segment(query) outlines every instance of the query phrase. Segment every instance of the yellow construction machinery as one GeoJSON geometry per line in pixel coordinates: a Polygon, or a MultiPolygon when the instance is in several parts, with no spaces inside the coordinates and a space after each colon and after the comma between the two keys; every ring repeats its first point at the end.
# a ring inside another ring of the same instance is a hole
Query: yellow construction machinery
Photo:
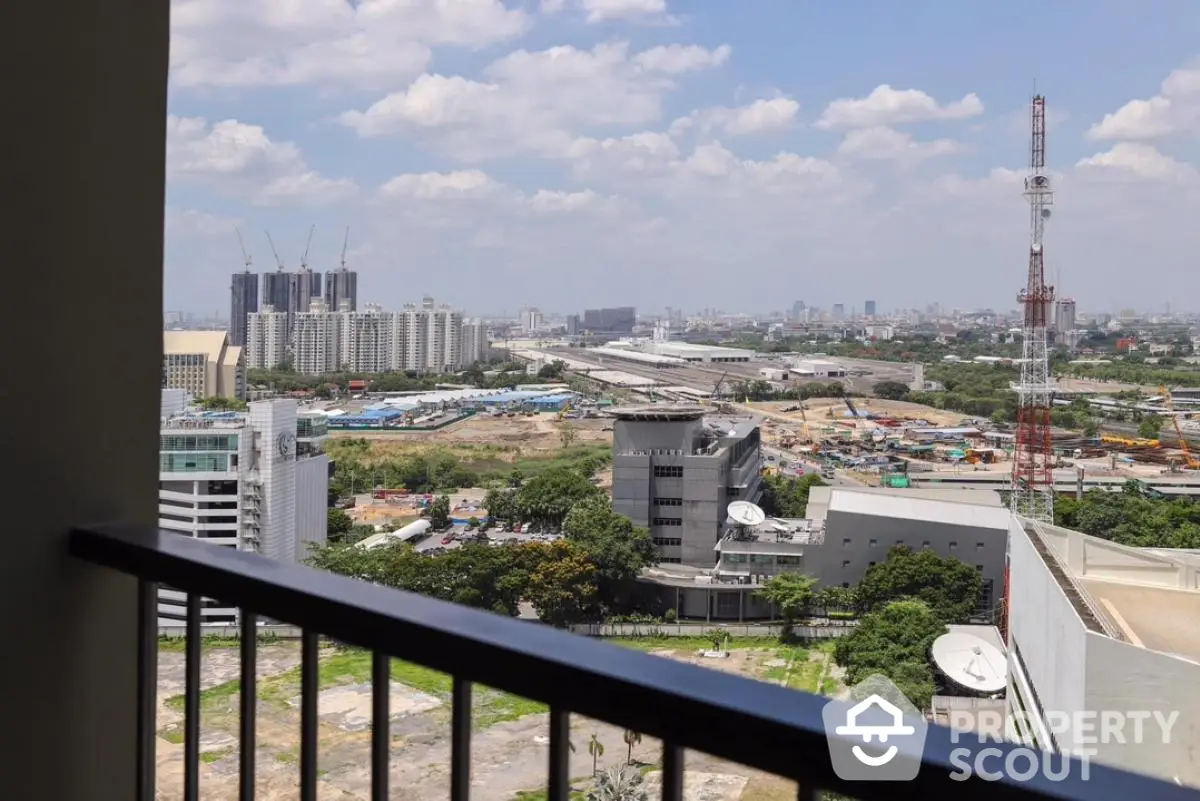
{"type": "Polygon", "coordinates": [[[1168,412],[1178,439],[1178,445],[1183,454],[1185,466],[1189,469],[1200,470],[1200,461],[1193,457],[1188,441],[1184,436],[1180,425],[1178,416],[1175,411],[1170,391],[1164,386],[1160,386],[1160,391],[1163,396],[1163,402],[1168,412]]]}

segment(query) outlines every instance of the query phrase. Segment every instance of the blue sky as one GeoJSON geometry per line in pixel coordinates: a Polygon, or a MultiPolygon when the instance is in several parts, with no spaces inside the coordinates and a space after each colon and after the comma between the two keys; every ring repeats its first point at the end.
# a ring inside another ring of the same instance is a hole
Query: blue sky
{"type": "Polygon", "coordinates": [[[596,0],[315,0],[293,5],[263,0],[179,0],[174,4],[165,307],[200,312],[227,308],[228,274],[242,263],[234,228],[240,227],[258,271],[275,265],[264,232],[269,229],[288,268],[297,267],[309,226],[316,225],[309,266],[330,270],[339,259],[345,225],[363,299],[395,308],[428,292],[473,314],[495,314],[529,304],[565,313],[598,304],[761,311],[787,308],[795,298],[824,307],[873,299],[886,309],[940,302],[947,307],[1009,309],[1023,278],[1029,234],[1020,188],[1028,152],[1027,105],[1035,79],[1051,110],[1048,154],[1059,194],[1046,245],[1052,277],[1087,310],[1183,308],[1195,300],[1199,178],[1195,166],[1200,128],[1200,4],[1159,0],[1150,14],[1124,2],[1003,3],[596,0]]]}

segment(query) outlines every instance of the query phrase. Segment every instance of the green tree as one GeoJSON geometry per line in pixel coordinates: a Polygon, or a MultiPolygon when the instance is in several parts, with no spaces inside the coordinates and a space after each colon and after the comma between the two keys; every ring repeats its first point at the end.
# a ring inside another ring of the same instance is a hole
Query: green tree
{"type": "Polygon", "coordinates": [[[330,542],[339,542],[348,534],[352,531],[354,524],[353,520],[345,511],[335,508],[330,508],[327,512],[327,540],[330,542]]]}
{"type": "Polygon", "coordinates": [[[983,580],[978,570],[951,557],[944,558],[930,550],[915,551],[903,546],[897,546],[890,551],[886,560],[869,567],[858,585],[857,591],[861,612],[870,613],[902,598],[920,599],[943,622],[965,622],[978,605],[983,580]]]}
{"type": "Polygon", "coordinates": [[[482,506],[487,509],[489,517],[494,521],[498,520],[509,522],[515,521],[517,516],[515,502],[515,492],[510,490],[489,489],[485,495],[482,506]]]}
{"type": "Polygon", "coordinates": [[[515,510],[521,521],[536,522],[560,528],[565,517],[576,504],[603,494],[582,472],[568,467],[548,469],[528,480],[518,489],[514,500],[515,510]]]}
{"type": "Polygon", "coordinates": [[[640,744],[643,738],[641,734],[631,729],[626,729],[623,734],[623,739],[627,746],[627,757],[626,764],[632,764],[632,750],[634,746],[640,744]]]}
{"type": "Polygon", "coordinates": [[[1158,439],[1164,421],[1161,416],[1154,414],[1149,414],[1142,419],[1138,426],[1138,436],[1147,439],[1158,439]]]}
{"type": "Polygon", "coordinates": [[[781,573],[767,580],[757,594],[777,608],[783,620],[783,637],[790,636],[796,620],[803,612],[812,598],[815,578],[795,573],[781,573]]]}
{"type": "Polygon", "coordinates": [[[596,567],[589,559],[585,550],[563,540],[550,543],[536,543],[526,550],[537,549],[536,563],[528,582],[524,597],[536,608],[540,621],[556,627],[564,627],[586,620],[588,610],[596,603],[596,567]]]}
{"type": "Polygon", "coordinates": [[[917,600],[902,600],[889,603],[863,617],[851,633],[838,639],[834,648],[834,660],[846,670],[846,683],[855,685],[875,674],[886,675],[917,708],[928,709],[934,688],[932,672],[928,666],[928,651],[934,640],[946,631],[945,625],[925,603],[917,600]]]}
{"type": "Polygon", "coordinates": [[[194,402],[206,411],[245,411],[248,407],[245,401],[234,398],[230,398],[218,396],[200,398],[194,402]]]}
{"type": "Polygon", "coordinates": [[[577,435],[577,429],[569,422],[564,422],[560,427],[559,434],[559,438],[563,448],[569,448],[576,441],[577,435]]]}
{"type": "Polygon", "coordinates": [[[910,391],[908,386],[902,383],[894,381],[882,381],[874,384],[872,388],[873,393],[878,397],[890,400],[902,400],[906,398],[910,391]]]}
{"type": "Polygon", "coordinates": [[[628,518],[613,511],[610,500],[602,494],[595,494],[578,503],[572,508],[563,521],[563,532],[567,540],[580,546],[587,551],[596,568],[597,600],[603,608],[596,610],[599,615],[622,606],[633,593],[637,578],[643,568],[657,562],[657,550],[647,530],[634,526],[628,518]]]}
{"type": "Polygon", "coordinates": [[[436,530],[440,530],[445,528],[450,525],[450,508],[449,497],[445,495],[438,495],[431,503],[429,507],[429,517],[432,527],[436,530]]]}
{"type": "Polygon", "coordinates": [[[825,482],[815,473],[797,477],[775,474],[765,476],[762,485],[763,489],[759,504],[769,516],[789,518],[800,518],[805,516],[810,491],[813,486],[824,486],[825,482]]]}
{"type": "MultiPolygon", "coordinates": [[[[593,758],[593,776],[598,772],[598,758],[604,754],[604,745],[599,739],[597,734],[593,732],[587,746],[588,752],[593,758]]],[[[616,801],[616,799],[611,800],[616,801]]]]}

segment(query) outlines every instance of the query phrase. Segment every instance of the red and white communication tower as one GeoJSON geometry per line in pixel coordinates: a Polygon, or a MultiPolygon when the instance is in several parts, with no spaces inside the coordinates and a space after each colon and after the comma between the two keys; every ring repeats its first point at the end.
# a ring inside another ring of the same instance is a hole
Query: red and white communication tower
{"type": "Polygon", "coordinates": [[[1051,215],[1053,196],[1050,179],[1045,169],[1046,141],[1044,96],[1038,95],[1032,99],[1031,114],[1032,133],[1030,171],[1025,181],[1024,194],[1030,205],[1031,239],[1027,283],[1017,296],[1024,310],[1023,337],[1023,357],[1020,382],[1016,388],[1019,396],[1018,423],[1012,475],[1011,509],[1015,513],[1032,519],[1053,522],[1053,489],[1051,427],[1051,406],[1054,387],[1051,382],[1047,336],[1048,318],[1054,304],[1054,287],[1045,284],[1043,236],[1045,223],[1051,215]]]}

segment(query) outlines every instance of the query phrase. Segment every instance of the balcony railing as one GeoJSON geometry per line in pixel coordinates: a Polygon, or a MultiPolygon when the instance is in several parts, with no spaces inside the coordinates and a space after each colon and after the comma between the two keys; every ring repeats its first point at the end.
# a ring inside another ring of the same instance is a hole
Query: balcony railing
{"type": "MultiPolygon", "coordinates": [[[[206,544],[155,529],[95,528],[73,532],[69,546],[74,557],[131,575],[139,581],[138,692],[138,801],[155,799],[157,648],[156,586],[161,583],[188,592],[184,704],[184,800],[200,799],[201,597],[214,597],[241,609],[239,798],[252,801],[255,785],[257,619],[261,616],[301,627],[300,799],[316,801],[318,788],[318,636],[323,635],[372,650],[371,799],[389,799],[390,734],[389,730],[390,658],[400,658],[452,675],[450,799],[464,801],[469,797],[473,683],[480,683],[549,705],[548,801],[569,801],[569,715],[574,713],[635,731],[662,741],[662,801],[682,800],[685,749],[691,749],[797,781],[800,801],[813,801],[826,789],[869,801],[888,799],[1000,801],[1053,798],[1069,801],[1125,801],[1132,799],[1196,800],[1193,790],[1097,765],[1090,766],[1090,777],[1073,768],[1065,781],[953,779],[951,730],[930,725],[919,776],[911,782],[846,783],[833,772],[823,724],[821,697],[625,649],[542,626],[206,544]]],[[[1001,760],[1016,746],[994,745],[1001,760]]]]}

